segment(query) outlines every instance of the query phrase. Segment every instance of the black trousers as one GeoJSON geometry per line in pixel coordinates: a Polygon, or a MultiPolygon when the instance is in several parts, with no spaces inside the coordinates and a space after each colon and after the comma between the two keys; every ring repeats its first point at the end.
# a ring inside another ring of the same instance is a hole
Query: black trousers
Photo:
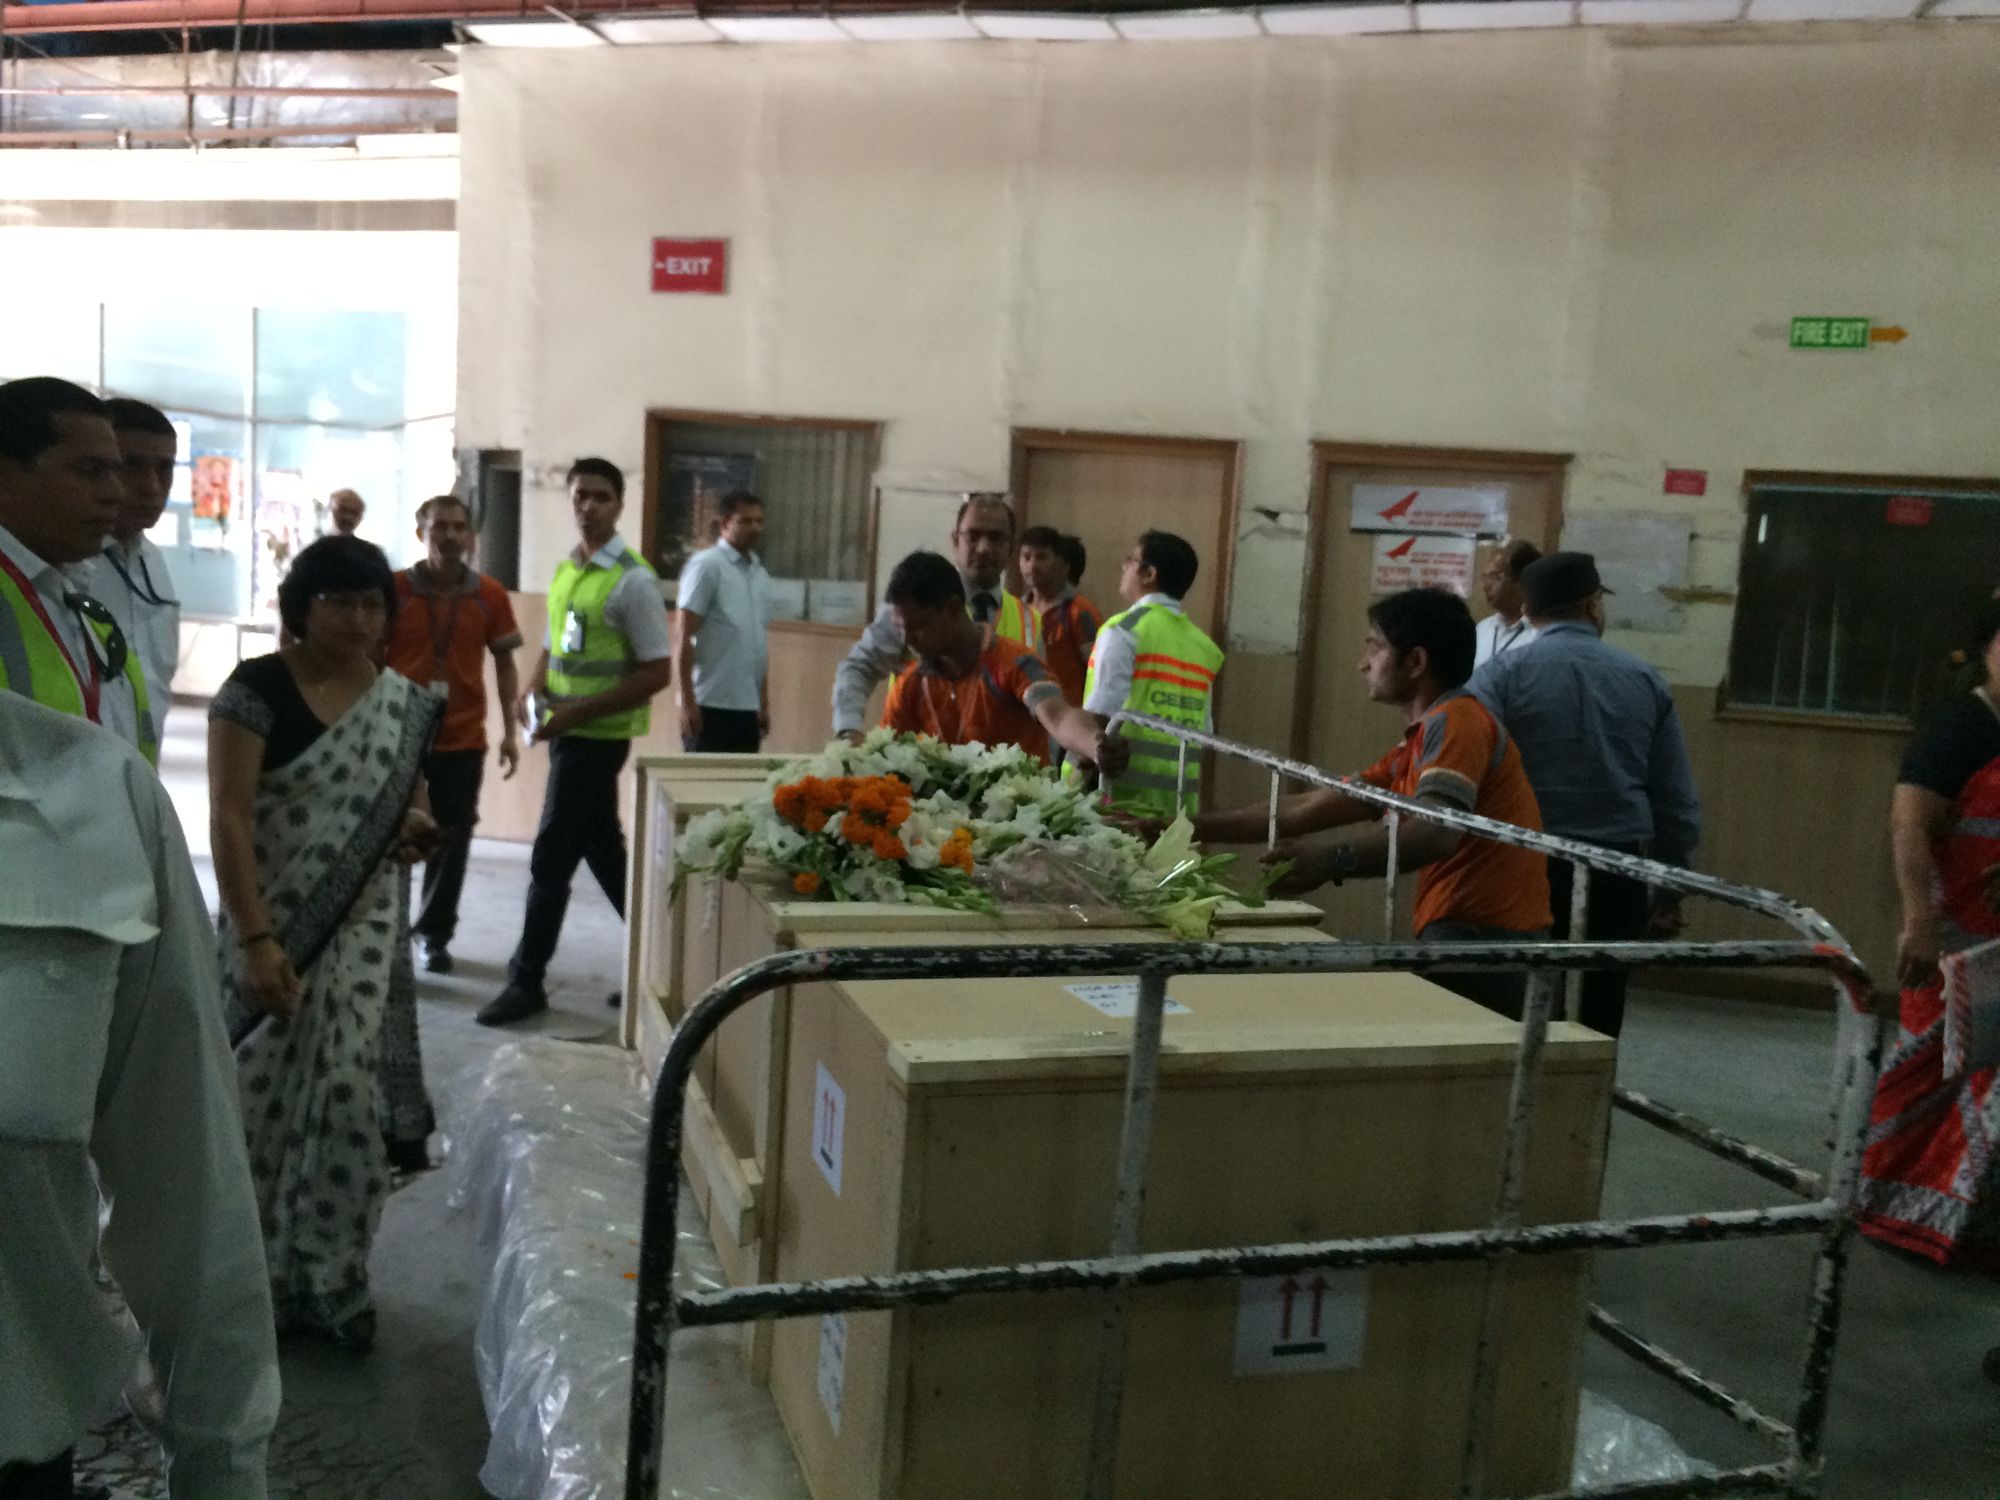
{"type": "Polygon", "coordinates": [[[484,749],[433,751],[424,761],[433,815],[443,838],[436,856],[425,863],[418,914],[411,926],[414,933],[441,945],[450,943],[455,933],[473,833],[476,826],[486,753],[484,749]]]}
{"type": "MultiPolygon", "coordinates": [[[[1651,900],[1648,887],[1641,882],[1599,871],[1590,872],[1585,938],[1602,942],[1639,940],[1646,934],[1651,900]]],[[[1625,971],[1602,971],[1584,974],[1579,1017],[1581,1023],[1607,1036],[1618,1037],[1622,1025],[1628,977],[1625,971]]],[[[1566,860],[1551,859],[1547,866],[1554,923],[1553,934],[1558,940],[1569,938],[1574,867],[1566,860]]]]}
{"type": "Polygon", "coordinates": [[[74,1495],[73,1478],[73,1451],[66,1451],[53,1459],[37,1464],[11,1462],[0,1466],[0,1500],[71,1500],[74,1495]]]}
{"type": "MultiPolygon", "coordinates": [[[[1435,984],[1517,1022],[1522,1019],[1525,1007],[1527,974],[1523,972],[1491,971],[1455,972],[1438,972],[1428,976],[1435,984]]],[[[1445,919],[1429,923],[1418,936],[1421,942],[1489,942],[1526,944],[1544,941],[1550,935],[1545,931],[1525,932],[1445,919]]]]}
{"type": "Polygon", "coordinates": [[[756,753],[761,747],[762,735],[757,711],[715,709],[703,707],[702,712],[702,728],[696,736],[682,735],[681,740],[685,753],[756,753]]]}
{"type": "Polygon", "coordinates": [[[523,932],[508,968],[512,983],[540,989],[558,943],[576,868],[585,863],[622,919],[628,852],[617,803],[618,776],[630,752],[630,740],[565,737],[552,741],[543,811],[531,854],[530,881],[523,932]]]}

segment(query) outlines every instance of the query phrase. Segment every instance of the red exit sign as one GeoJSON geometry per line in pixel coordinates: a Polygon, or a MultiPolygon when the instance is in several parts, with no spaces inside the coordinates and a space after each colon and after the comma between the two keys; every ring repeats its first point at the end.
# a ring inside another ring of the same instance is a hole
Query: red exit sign
{"type": "Polygon", "coordinates": [[[1900,496],[1889,500],[1886,509],[1886,521],[1892,525],[1919,527],[1931,525],[1934,513],[1933,502],[1926,497],[1900,496]]]}
{"type": "Polygon", "coordinates": [[[653,240],[652,267],[652,290],[656,293],[671,293],[720,295],[726,293],[727,277],[728,239],[688,239],[659,237],[653,240]]]}

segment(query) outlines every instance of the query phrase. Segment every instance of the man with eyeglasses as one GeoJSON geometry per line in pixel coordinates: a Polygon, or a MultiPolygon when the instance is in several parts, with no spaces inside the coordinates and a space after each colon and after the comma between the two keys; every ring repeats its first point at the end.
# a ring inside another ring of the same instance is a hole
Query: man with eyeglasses
{"type": "Polygon", "coordinates": [[[116,526],[94,574],[92,590],[111,610],[144,670],[155,743],[161,739],[179,657],[179,607],[165,559],[147,533],[161,520],[173,485],[178,453],[178,436],[170,419],[159,408],[135,399],[114,396],[105,403],[121,454],[124,495],[116,526]]]}
{"type": "Polygon", "coordinates": [[[97,558],[121,522],[123,457],[104,402],[80,386],[52,377],[35,377],[0,384],[0,687],[110,729],[157,764],[158,744],[145,671],[113,613],[91,591],[93,570],[81,566],[97,558]]]}
{"type": "MultiPolygon", "coordinates": [[[[954,557],[965,588],[968,615],[992,638],[1007,639],[1033,654],[1041,649],[1041,634],[1036,614],[1005,587],[1004,572],[1014,548],[1015,518],[1005,493],[973,491],[961,503],[952,537],[954,557]]],[[[868,701],[876,686],[897,673],[912,656],[890,606],[885,602],[836,672],[833,689],[833,730],[836,735],[858,743],[866,717],[868,701]]]]}

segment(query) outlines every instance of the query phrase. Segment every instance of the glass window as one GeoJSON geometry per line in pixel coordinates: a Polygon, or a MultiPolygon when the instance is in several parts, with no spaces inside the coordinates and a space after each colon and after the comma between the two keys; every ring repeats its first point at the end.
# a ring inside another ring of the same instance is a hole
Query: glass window
{"type": "Polygon", "coordinates": [[[206,308],[181,304],[129,305],[110,304],[105,307],[104,385],[108,391],[144,399],[164,408],[219,417],[237,417],[249,413],[250,311],[246,308],[206,308]]]}
{"type": "Polygon", "coordinates": [[[2000,580],[2000,492],[1898,486],[1894,481],[1860,484],[1752,481],[1725,700],[1732,707],[1901,721],[1913,718],[1937,689],[1942,670],[1973,612],[2000,580]]]}
{"type": "Polygon", "coordinates": [[[257,311],[257,416],[262,420],[383,427],[401,423],[409,415],[405,403],[406,369],[405,314],[393,312],[284,308],[257,311]]]}
{"type": "Polygon", "coordinates": [[[99,305],[44,301],[34,296],[16,297],[0,327],[0,381],[39,375],[52,375],[95,388],[100,383],[99,305]]]}

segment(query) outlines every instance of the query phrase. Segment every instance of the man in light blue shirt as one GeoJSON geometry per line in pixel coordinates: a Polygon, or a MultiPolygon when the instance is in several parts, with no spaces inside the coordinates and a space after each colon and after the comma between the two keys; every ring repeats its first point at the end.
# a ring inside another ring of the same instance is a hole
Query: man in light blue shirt
{"type": "MultiPolygon", "coordinates": [[[[1674,700],[1656,668],[1602,641],[1605,590],[1591,555],[1558,551],[1531,564],[1522,575],[1527,617],[1539,635],[1532,650],[1507,651],[1477,670],[1469,687],[1514,736],[1549,834],[1687,867],[1700,838],[1700,805],[1674,700]]],[[[1621,941],[1678,933],[1681,923],[1677,897],[1654,901],[1643,883],[1595,872],[1590,882],[1587,936],[1594,941],[1621,941]]],[[[1614,1037],[1622,1023],[1625,975],[1602,971],[1585,977],[1581,1020],[1614,1037]]],[[[1549,873],[1556,937],[1568,937],[1573,867],[1566,861],[1550,860],[1549,873]]]]}
{"type": "Polygon", "coordinates": [[[765,526],[762,500],[744,490],[725,495],[719,506],[719,541],[687,559],[679,579],[674,667],[684,751],[756,753],[769,729],[767,628],[770,604],[769,576],[755,552],[765,526]]]}

